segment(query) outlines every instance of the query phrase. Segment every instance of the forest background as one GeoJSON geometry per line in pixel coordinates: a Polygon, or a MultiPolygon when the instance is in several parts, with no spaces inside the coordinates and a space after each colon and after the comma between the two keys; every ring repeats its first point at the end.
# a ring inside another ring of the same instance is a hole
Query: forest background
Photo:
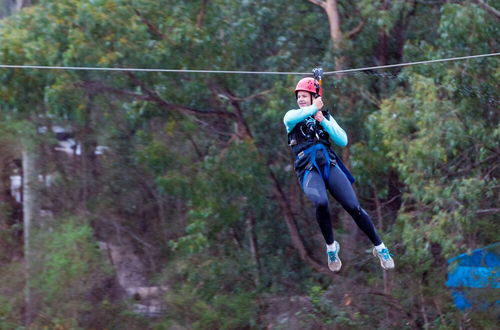
{"type": "MultiPolygon", "coordinates": [[[[483,58],[324,76],[325,105],[348,134],[350,144],[337,150],[356,177],[355,189],[394,256],[397,269],[386,273],[369,253],[370,243],[335,201],[331,201],[333,227],[342,248],[343,269],[338,275],[329,272],[312,205],[303,197],[294,174],[282,115],[296,106],[293,89],[301,75],[264,75],[15,69],[0,68],[0,329],[261,329],[420,329],[493,329],[499,313],[490,309],[457,310],[446,282],[448,267],[447,259],[498,241],[499,186],[498,57],[483,58]],[[23,174],[22,204],[12,196],[10,177],[23,174]],[[74,141],[73,153],[58,151],[61,141],[74,141]]],[[[164,0],[22,1],[3,1],[0,12],[0,64],[145,68],[310,72],[321,65],[326,71],[499,52],[500,1],[462,1],[212,0],[182,1],[164,0]]],[[[486,297],[499,294],[494,289],[480,292],[486,297]]]]}

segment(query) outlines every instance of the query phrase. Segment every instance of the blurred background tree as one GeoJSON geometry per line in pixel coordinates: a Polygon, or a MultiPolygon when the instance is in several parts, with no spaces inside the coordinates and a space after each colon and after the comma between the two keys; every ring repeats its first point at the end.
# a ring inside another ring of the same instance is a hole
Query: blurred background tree
{"type": "MultiPolygon", "coordinates": [[[[310,203],[303,197],[293,172],[282,119],[286,110],[296,107],[292,91],[298,76],[0,69],[1,214],[0,326],[10,329],[24,323],[27,327],[104,328],[265,328],[444,328],[487,328],[495,323],[495,315],[471,311],[464,315],[455,309],[446,287],[447,258],[496,241],[499,234],[494,222],[498,212],[498,61],[497,57],[324,77],[325,100],[333,115],[348,132],[350,143],[341,153],[356,175],[358,195],[396,256],[397,270],[382,274],[377,262],[365,252],[369,244],[333,200],[332,222],[343,248],[344,269],[337,276],[326,269],[322,242],[310,203]],[[23,242],[16,202],[10,201],[9,177],[19,171],[23,146],[31,146],[40,158],[36,169],[40,177],[40,211],[34,216],[33,267],[30,273],[32,315],[26,318],[23,242]],[[72,145],[69,153],[59,151],[64,140],[72,145]]],[[[90,2],[60,0],[38,2],[0,21],[0,64],[309,72],[314,66],[324,66],[325,71],[494,52],[498,47],[498,2],[396,1],[267,1],[201,0],[192,2],[137,0],[101,0],[90,2]]]]}

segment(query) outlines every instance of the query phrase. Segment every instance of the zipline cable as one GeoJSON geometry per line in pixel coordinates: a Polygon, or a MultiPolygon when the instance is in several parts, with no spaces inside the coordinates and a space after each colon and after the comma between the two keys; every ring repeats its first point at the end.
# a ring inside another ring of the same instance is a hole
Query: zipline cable
{"type": "MultiPolygon", "coordinates": [[[[202,70],[180,69],[158,69],[136,68],[123,68],[101,67],[90,67],[68,66],[53,66],[31,65],[10,65],[0,64],[0,68],[35,69],[73,70],[102,71],[121,71],[125,72],[129,71],[138,72],[155,72],[178,73],[203,73],[226,74],[252,74],[283,75],[310,75],[310,72],[294,72],[260,71],[241,71],[219,70],[202,70]]],[[[495,53],[483,54],[457,57],[440,59],[420,61],[386,65],[348,69],[326,72],[323,74],[328,75],[381,69],[422,64],[427,64],[441,62],[462,60],[485,57],[498,56],[500,53],[495,53]]]]}
{"type": "Polygon", "coordinates": [[[491,53],[487,54],[483,54],[466,56],[440,59],[421,61],[403,63],[377,66],[368,67],[353,69],[338,70],[336,71],[324,72],[324,75],[328,75],[342,73],[347,73],[361,71],[375,70],[377,69],[397,67],[404,66],[408,66],[422,64],[427,64],[441,62],[461,60],[476,58],[487,57],[492,56],[496,56],[500,55],[500,53],[491,53]]]}
{"type": "Polygon", "coordinates": [[[88,67],[66,66],[51,66],[29,65],[4,65],[0,64],[0,68],[8,68],[31,69],[44,69],[67,70],[78,70],[101,71],[119,71],[150,72],[184,73],[208,73],[231,74],[261,74],[284,75],[306,75],[310,73],[298,72],[275,72],[243,71],[198,70],[184,69],[158,69],[136,68],[121,68],[99,67],[88,67]]]}

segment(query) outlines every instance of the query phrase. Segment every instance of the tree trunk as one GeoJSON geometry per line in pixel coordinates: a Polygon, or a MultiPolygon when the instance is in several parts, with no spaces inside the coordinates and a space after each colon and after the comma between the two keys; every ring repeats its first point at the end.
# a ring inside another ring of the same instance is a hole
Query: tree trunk
{"type": "MultiPolygon", "coordinates": [[[[380,27],[379,30],[378,34],[378,38],[377,57],[378,61],[377,65],[386,65],[388,62],[388,36],[383,27],[380,27]]],[[[388,1],[384,0],[382,0],[382,4],[380,10],[383,12],[387,11],[389,7],[388,1]]]]}
{"type": "Polygon", "coordinates": [[[94,110],[95,104],[94,96],[89,91],[88,96],[87,111],[85,115],[85,120],[80,139],[81,143],[81,168],[82,192],[81,190],[82,198],[82,205],[81,206],[82,210],[88,211],[87,208],[88,202],[95,190],[96,177],[98,176],[96,151],[97,143],[95,136],[94,125],[94,116],[96,115],[94,110]]]}
{"type": "Polygon", "coordinates": [[[208,0],[202,0],[201,7],[196,17],[196,26],[199,30],[200,29],[203,23],[203,20],[205,16],[207,8],[208,2],[208,0]]]}
{"type": "Polygon", "coordinates": [[[376,208],[376,215],[377,217],[376,226],[379,231],[382,231],[383,229],[382,212],[382,208],[381,203],[379,198],[375,187],[373,187],[374,195],[374,200],[376,208]]]}
{"type": "Polygon", "coordinates": [[[308,1],[320,7],[324,10],[327,15],[329,23],[330,31],[330,37],[332,41],[333,45],[333,50],[335,54],[335,70],[343,70],[346,66],[345,62],[345,58],[342,53],[344,46],[343,39],[344,41],[344,36],[341,27],[340,17],[338,9],[338,0],[310,0],[308,1]]]}
{"type": "Polygon", "coordinates": [[[0,18],[11,15],[18,11],[22,8],[32,5],[33,1],[31,0],[4,0],[2,6],[3,7],[0,11],[0,18]]]}
{"type": "Polygon", "coordinates": [[[425,308],[425,302],[422,290],[422,286],[420,284],[419,286],[419,299],[422,317],[424,321],[424,323],[423,328],[427,330],[427,329],[431,328],[430,327],[429,319],[425,308]]]}
{"type": "Polygon", "coordinates": [[[257,288],[260,284],[260,269],[261,271],[260,259],[258,253],[258,248],[257,241],[255,233],[255,221],[253,217],[249,216],[246,220],[246,228],[249,241],[250,250],[255,271],[255,284],[257,288]]]}
{"type": "Polygon", "coordinates": [[[327,0],[324,9],[327,14],[329,22],[330,28],[330,35],[336,55],[335,58],[335,70],[344,70],[346,67],[345,58],[342,54],[344,46],[343,43],[344,39],[343,34],[341,28],[340,17],[338,9],[338,4],[337,0],[327,0]]]}
{"type": "Polygon", "coordinates": [[[33,305],[31,287],[30,289],[31,281],[31,231],[33,227],[39,211],[38,181],[37,174],[37,156],[35,151],[29,149],[29,147],[25,146],[22,153],[23,181],[23,217],[24,239],[24,248],[25,270],[26,283],[25,288],[25,325],[28,326],[31,322],[33,318],[33,305]]]}

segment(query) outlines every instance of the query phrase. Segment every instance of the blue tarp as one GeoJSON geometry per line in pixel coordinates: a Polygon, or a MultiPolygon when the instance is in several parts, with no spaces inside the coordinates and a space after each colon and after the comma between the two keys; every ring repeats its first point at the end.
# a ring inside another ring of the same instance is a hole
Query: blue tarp
{"type": "Polygon", "coordinates": [[[500,288],[500,284],[499,267],[484,267],[462,266],[455,266],[453,271],[448,273],[448,279],[446,283],[447,287],[457,287],[480,288],[500,288]]]}
{"type": "Polygon", "coordinates": [[[445,286],[452,288],[452,294],[456,307],[462,310],[469,308],[478,307],[483,309],[493,305],[500,305],[500,274],[500,242],[475,250],[470,253],[465,253],[447,260],[449,264],[448,279],[445,286]]]}

